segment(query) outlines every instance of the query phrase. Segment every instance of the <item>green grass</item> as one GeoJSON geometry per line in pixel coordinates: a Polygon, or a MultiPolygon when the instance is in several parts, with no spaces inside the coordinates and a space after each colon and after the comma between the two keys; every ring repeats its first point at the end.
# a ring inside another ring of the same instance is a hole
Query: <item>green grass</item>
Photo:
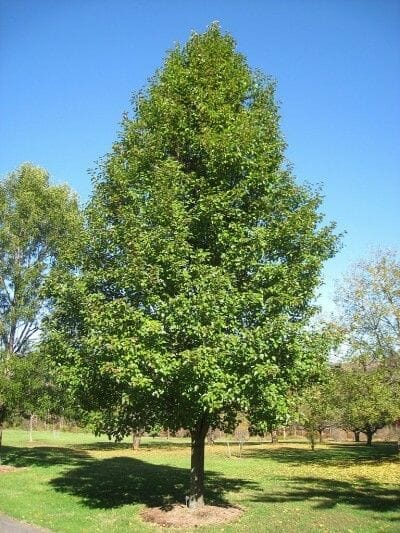
{"type": "MultiPolygon", "coordinates": [[[[322,445],[313,453],[306,443],[287,442],[274,445],[251,442],[246,445],[242,457],[228,457],[225,442],[206,447],[207,497],[208,503],[229,503],[243,507],[246,511],[237,523],[196,529],[204,532],[256,532],[281,531],[287,532],[338,531],[355,532],[400,531],[400,461],[395,445],[378,443],[369,448],[362,444],[344,444],[334,443],[322,445]]],[[[135,454],[129,448],[129,442],[116,444],[82,433],[68,433],[34,432],[34,443],[28,443],[28,433],[9,429],[4,432],[3,463],[23,468],[0,474],[0,511],[21,520],[48,528],[56,532],[141,532],[161,530],[140,521],[139,512],[143,507],[183,501],[188,482],[190,451],[187,440],[144,439],[141,450],[135,454]]],[[[238,448],[232,444],[231,449],[235,455],[238,448]]]]}

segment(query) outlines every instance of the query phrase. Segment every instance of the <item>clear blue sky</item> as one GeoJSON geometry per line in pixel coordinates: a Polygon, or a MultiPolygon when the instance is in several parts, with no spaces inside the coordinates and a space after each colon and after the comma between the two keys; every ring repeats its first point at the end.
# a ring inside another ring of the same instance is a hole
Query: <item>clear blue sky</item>
{"type": "Polygon", "coordinates": [[[289,146],[287,155],[299,180],[322,184],[325,197],[323,208],[328,220],[336,220],[340,231],[347,230],[343,250],[327,265],[322,304],[329,310],[334,281],[354,261],[366,255],[373,246],[400,248],[400,1],[396,0],[233,0],[229,1],[173,0],[0,0],[0,175],[4,175],[24,161],[30,161],[48,169],[56,182],[68,182],[85,201],[90,195],[91,185],[87,170],[108,151],[116,138],[122,113],[129,110],[131,94],[144,86],[173,43],[186,41],[192,30],[203,31],[211,21],[218,20],[224,30],[231,32],[251,65],[276,78],[282,114],[282,127],[289,146]]]}

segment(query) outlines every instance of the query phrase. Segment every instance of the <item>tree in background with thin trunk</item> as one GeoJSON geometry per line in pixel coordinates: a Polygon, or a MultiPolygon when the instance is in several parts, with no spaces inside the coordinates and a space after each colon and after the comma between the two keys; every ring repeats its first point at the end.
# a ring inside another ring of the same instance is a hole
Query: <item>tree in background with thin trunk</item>
{"type": "Polygon", "coordinates": [[[34,392],[37,374],[31,364],[34,358],[31,354],[33,347],[38,340],[42,319],[46,315],[48,302],[44,293],[44,287],[55,260],[60,254],[64,246],[69,240],[74,239],[80,226],[80,216],[76,198],[66,185],[51,185],[47,171],[26,162],[0,182],[0,378],[0,431],[7,414],[16,409],[22,410],[36,397],[34,392]],[[30,367],[33,372],[30,380],[24,383],[17,380],[28,371],[30,367]]]}

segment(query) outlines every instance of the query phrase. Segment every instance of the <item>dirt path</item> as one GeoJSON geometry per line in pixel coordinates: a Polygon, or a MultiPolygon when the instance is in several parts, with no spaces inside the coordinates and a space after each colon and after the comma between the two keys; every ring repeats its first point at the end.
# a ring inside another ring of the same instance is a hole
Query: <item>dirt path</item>
{"type": "Polygon", "coordinates": [[[5,515],[0,514],[0,533],[50,533],[49,530],[38,528],[34,526],[17,521],[5,515]]]}

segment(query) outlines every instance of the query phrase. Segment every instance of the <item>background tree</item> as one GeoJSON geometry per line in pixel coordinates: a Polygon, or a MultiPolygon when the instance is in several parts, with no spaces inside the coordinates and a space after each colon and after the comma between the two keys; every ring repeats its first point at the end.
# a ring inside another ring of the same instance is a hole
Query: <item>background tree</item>
{"type": "Polygon", "coordinates": [[[319,442],[322,443],[324,430],[333,426],[337,419],[337,409],[335,403],[335,390],[336,382],[331,375],[331,371],[327,369],[327,373],[324,380],[305,389],[301,396],[300,404],[298,409],[299,415],[299,420],[306,430],[313,450],[315,446],[316,437],[318,434],[319,442]]]}
{"type": "Polygon", "coordinates": [[[253,422],[250,428],[250,433],[265,437],[267,432],[270,433],[271,441],[273,444],[278,442],[278,430],[287,426],[293,409],[293,400],[289,393],[282,400],[283,405],[275,405],[273,409],[270,404],[264,405],[260,404],[256,406],[254,405],[248,415],[253,422]]]}
{"type": "Polygon", "coordinates": [[[336,324],[326,323],[313,319],[313,323],[318,324],[319,342],[315,345],[314,360],[314,372],[310,372],[308,376],[303,377],[303,387],[294,387],[282,398],[285,408],[281,408],[277,403],[273,409],[270,404],[264,405],[260,403],[251,407],[249,415],[253,422],[252,431],[259,433],[271,432],[272,443],[277,441],[277,429],[284,428],[292,422],[300,423],[310,432],[312,427],[314,432],[319,434],[321,443],[322,437],[322,432],[333,423],[335,416],[333,392],[335,387],[334,382],[334,372],[327,359],[327,355],[341,344],[343,336],[336,324]]]}
{"type": "MultiPolygon", "coordinates": [[[[0,364],[0,397],[6,413],[9,417],[22,416],[30,419],[30,440],[32,437],[32,430],[33,414],[45,416],[47,411],[53,410],[53,385],[54,381],[50,378],[48,362],[37,352],[33,351],[22,356],[18,355],[4,359],[0,364]]],[[[1,443],[1,426],[0,428],[0,445],[1,443]]]]}
{"type": "Polygon", "coordinates": [[[193,34],[187,44],[171,51],[147,88],[135,101],[134,117],[124,119],[122,133],[95,178],[95,191],[87,212],[87,241],[81,256],[63,272],[62,265],[54,291],[55,310],[46,341],[64,370],[65,381],[87,408],[116,409],[119,414],[113,433],[121,436],[132,430],[132,412],[143,429],[154,424],[154,418],[170,429],[187,428],[192,436],[190,507],[204,504],[204,440],[210,426],[231,429],[237,412],[250,413],[261,403],[267,409],[285,411],[287,393],[317,373],[316,355],[321,338],[306,327],[314,311],[312,303],[324,260],[334,254],[336,242],[331,226],[323,226],[318,193],[297,184],[286,163],[273,82],[250,69],[244,57],[236,51],[234,40],[214,25],[203,35],[193,34]]]}
{"type": "Polygon", "coordinates": [[[29,164],[24,164],[0,182],[0,349],[5,353],[23,353],[29,350],[31,341],[38,332],[44,311],[45,301],[43,295],[44,282],[54,260],[59,253],[65,242],[74,237],[79,223],[77,200],[66,185],[50,185],[47,171],[29,164]]]}
{"type": "MultiPolygon", "coordinates": [[[[0,432],[8,409],[12,408],[7,399],[15,396],[11,392],[19,384],[8,383],[21,374],[23,367],[29,367],[31,360],[8,361],[13,357],[21,357],[29,353],[33,345],[38,339],[41,321],[46,312],[46,299],[43,292],[44,284],[56,257],[60,255],[62,249],[68,241],[75,238],[80,227],[79,213],[76,198],[65,185],[50,185],[47,171],[27,163],[22,165],[0,182],[0,363],[2,370],[0,392],[0,432]]],[[[27,396],[29,386],[25,383],[27,396]]]]}
{"type": "Polygon", "coordinates": [[[380,367],[366,369],[363,361],[356,363],[348,364],[338,371],[336,375],[335,405],[338,412],[338,424],[346,430],[351,430],[356,434],[360,432],[365,433],[367,440],[367,445],[371,445],[373,436],[377,430],[382,428],[386,425],[394,422],[400,418],[400,388],[397,383],[393,383],[390,378],[390,371],[380,367]]]}
{"type": "Polygon", "coordinates": [[[372,362],[400,368],[400,263],[396,253],[392,251],[380,251],[371,258],[357,263],[345,278],[338,291],[337,300],[340,312],[340,321],[346,333],[350,356],[364,359],[367,365],[372,362]]]}
{"type": "Polygon", "coordinates": [[[366,433],[370,445],[374,432],[388,423],[395,421],[398,411],[398,393],[400,385],[400,262],[395,251],[381,250],[371,257],[355,265],[339,287],[337,298],[340,313],[338,322],[344,331],[344,345],[348,362],[344,365],[345,373],[339,374],[340,380],[338,388],[342,396],[338,401],[341,406],[341,422],[344,427],[353,431],[358,441],[360,431],[366,433]]]}

